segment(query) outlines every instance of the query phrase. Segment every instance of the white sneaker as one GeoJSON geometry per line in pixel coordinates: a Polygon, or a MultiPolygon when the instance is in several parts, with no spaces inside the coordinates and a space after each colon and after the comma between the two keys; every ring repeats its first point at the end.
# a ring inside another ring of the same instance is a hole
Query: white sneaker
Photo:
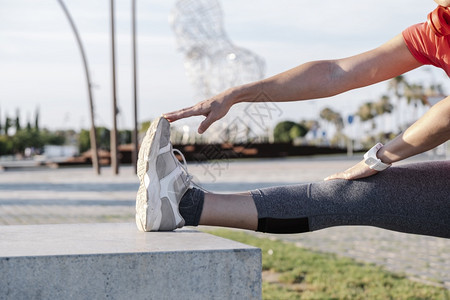
{"type": "Polygon", "coordinates": [[[184,194],[191,186],[191,177],[187,172],[185,159],[181,152],[173,149],[170,140],[170,124],[164,117],[160,117],[152,122],[142,142],[138,157],[137,168],[137,174],[140,181],[140,185],[136,199],[136,222],[137,226],[140,231],[170,231],[184,226],[185,222],[179,212],[178,206],[181,199],[184,194]],[[183,158],[184,166],[180,163],[173,153],[173,151],[177,151],[183,158]]]}

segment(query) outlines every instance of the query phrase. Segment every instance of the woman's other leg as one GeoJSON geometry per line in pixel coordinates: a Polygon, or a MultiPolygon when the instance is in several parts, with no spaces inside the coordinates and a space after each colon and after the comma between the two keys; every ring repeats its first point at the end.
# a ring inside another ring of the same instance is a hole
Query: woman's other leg
{"type": "MultiPolygon", "coordinates": [[[[402,232],[445,237],[450,238],[450,162],[440,161],[405,165],[391,168],[374,176],[354,181],[338,180],[261,189],[247,193],[230,195],[212,194],[205,194],[203,209],[200,208],[199,219],[197,224],[239,228],[276,233],[296,233],[317,230],[338,225],[369,225],[402,232]]],[[[183,213],[180,202],[180,212],[183,213]]]]}

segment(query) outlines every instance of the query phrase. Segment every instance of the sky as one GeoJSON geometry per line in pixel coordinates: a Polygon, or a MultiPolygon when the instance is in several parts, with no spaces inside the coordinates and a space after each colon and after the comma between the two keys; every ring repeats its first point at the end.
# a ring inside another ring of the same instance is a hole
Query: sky
{"type": "MultiPolygon", "coordinates": [[[[298,0],[222,0],[221,4],[224,15],[224,24],[227,35],[235,45],[251,50],[265,60],[266,68],[265,77],[271,76],[300,64],[313,60],[332,59],[354,55],[381,45],[410,25],[425,21],[428,13],[437,6],[432,0],[381,0],[373,1],[340,0],[298,0]]],[[[41,126],[51,129],[72,129],[89,128],[88,97],[81,57],[68,22],[56,0],[0,0],[0,120],[4,120],[5,114],[14,118],[18,109],[23,123],[28,119],[33,120],[35,111],[39,109],[41,126]]],[[[192,105],[201,100],[196,98],[196,93],[186,77],[183,62],[183,55],[177,48],[176,40],[167,19],[176,1],[160,0],[141,0],[137,2],[138,60],[138,118],[140,122],[154,118],[163,113],[192,105]]],[[[64,0],[79,30],[86,50],[92,80],[97,126],[111,126],[113,116],[109,16],[109,1],[87,0],[64,0]]],[[[132,105],[131,1],[115,0],[116,12],[116,45],[118,120],[119,129],[131,128],[133,121],[132,105]]],[[[356,111],[359,105],[370,100],[377,100],[388,89],[385,82],[330,98],[311,101],[279,104],[280,113],[275,121],[290,119],[295,121],[316,118],[323,107],[330,107],[346,116],[356,111]]],[[[423,67],[406,74],[409,81],[426,84],[432,82],[442,83],[446,89],[450,90],[448,77],[440,70],[433,67],[423,67]]],[[[199,118],[183,122],[198,124],[199,118]]]]}

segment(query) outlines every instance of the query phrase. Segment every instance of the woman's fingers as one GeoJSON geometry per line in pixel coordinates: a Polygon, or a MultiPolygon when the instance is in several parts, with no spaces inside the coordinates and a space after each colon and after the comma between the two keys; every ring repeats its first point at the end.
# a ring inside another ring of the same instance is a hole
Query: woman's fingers
{"type": "Polygon", "coordinates": [[[216,116],[212,113],[214,112],[210,112],[207,116],[205,120],[203,120],[199,126],[198,131],[199,134],[201,134],[205,132],[211,125],[213,123],[219,119],[220,118],[214,117],[216,116]]]}
{"type": "Polygon", "coordinates": [[[191,107],[184,108],[179,110],[167,113],[166,112],[163,116],[168,120],[171,122],[173,122],[177,120],[194,116],[202,115],[202,113],[199,113],[195,106],[191,106],[191,107]]]}
{"type": "Polygon", "coordinates": [[[211,125],[211,124],[225,116],[228,112],[230,108],[224,101],[223,98],[219,98],[213,97],[213,98],[200,102],[193,106],[172,112],[164,114],[164,117],[171,122],[173,122],[177,120],[194,116],[198,116],[202,115],[206,117],[200,125],[198,129],[198,133],[203,134],[211,125]]]}
{"type": "Polygon", "coordinates": [[[325,181],[329,180],[338,179],[342,179],[351,180],[363,178],[371,176],[377,173],[379,173],[375,170],[371,169],[365,164],[364,160],[343,172],[341,172],[331,175],[324,179],[325,181]]]}
{"type": "Polygon", "coordinates": [[[203,115],[207,117],[200,125],[198,129],[198,133],[202,134],[204,132],[209,128],[211,124],[220,118],[216,114],[212,112],[209,106],[205,108],[205,103],[199,103],[199,104],[173,112],[162,114],[168,121],[173,122],[185,118],[203,115]]]}
{"type": "Polygon", "coordinates": [[[189,107],[179,110],[164,114],[164,117],[171,122],[173,122],[177,120],[194,116],[198,116],[202,115],[206,117],[200,125],[197,131],[201,134],[205,132],[211,125],[211,124],[225,116],[227,114],[233,103],[231,95],[231,91],[227,90],[218,95],[206,100],[200,102],[193,106],[189,107]]]}
{"type": "Polygon", "coordinates": [[[324,181],[326,181],[336,179],[345,179],[343,173],[344,172],[338,172],[340,173],[336,173],[325,178],[324,181]]]}

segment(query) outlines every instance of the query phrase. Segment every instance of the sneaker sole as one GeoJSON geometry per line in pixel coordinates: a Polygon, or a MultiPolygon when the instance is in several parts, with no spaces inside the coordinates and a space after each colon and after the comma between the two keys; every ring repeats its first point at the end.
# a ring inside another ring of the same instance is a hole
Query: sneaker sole
{"type": "Polygon", "coordinates": [[[154,226],[156,220],[161,219],[161,207],[159,179],[157,176],[156,172],[149,174],[149,184],[147,189],[145,182],[145,177],[149,169],[156,170],[156,159],[159,151],[160,145],[159,141],[161,136],[161,129],[163,125],[163,122],[168,122],[162,117],[157,118],[159,119],[154,120],[147,131],[142,143],[138,156],[137,169],[137,173],[140,183],[139,189],[136,198],[136,222],[137,228],[141,231],[146,231],[159,230],[154,226]],[[149,203],[149,197],[150,199],[151,203],[149,203]],[[151,196],[148,195],[150,192],[151,196]]]}

